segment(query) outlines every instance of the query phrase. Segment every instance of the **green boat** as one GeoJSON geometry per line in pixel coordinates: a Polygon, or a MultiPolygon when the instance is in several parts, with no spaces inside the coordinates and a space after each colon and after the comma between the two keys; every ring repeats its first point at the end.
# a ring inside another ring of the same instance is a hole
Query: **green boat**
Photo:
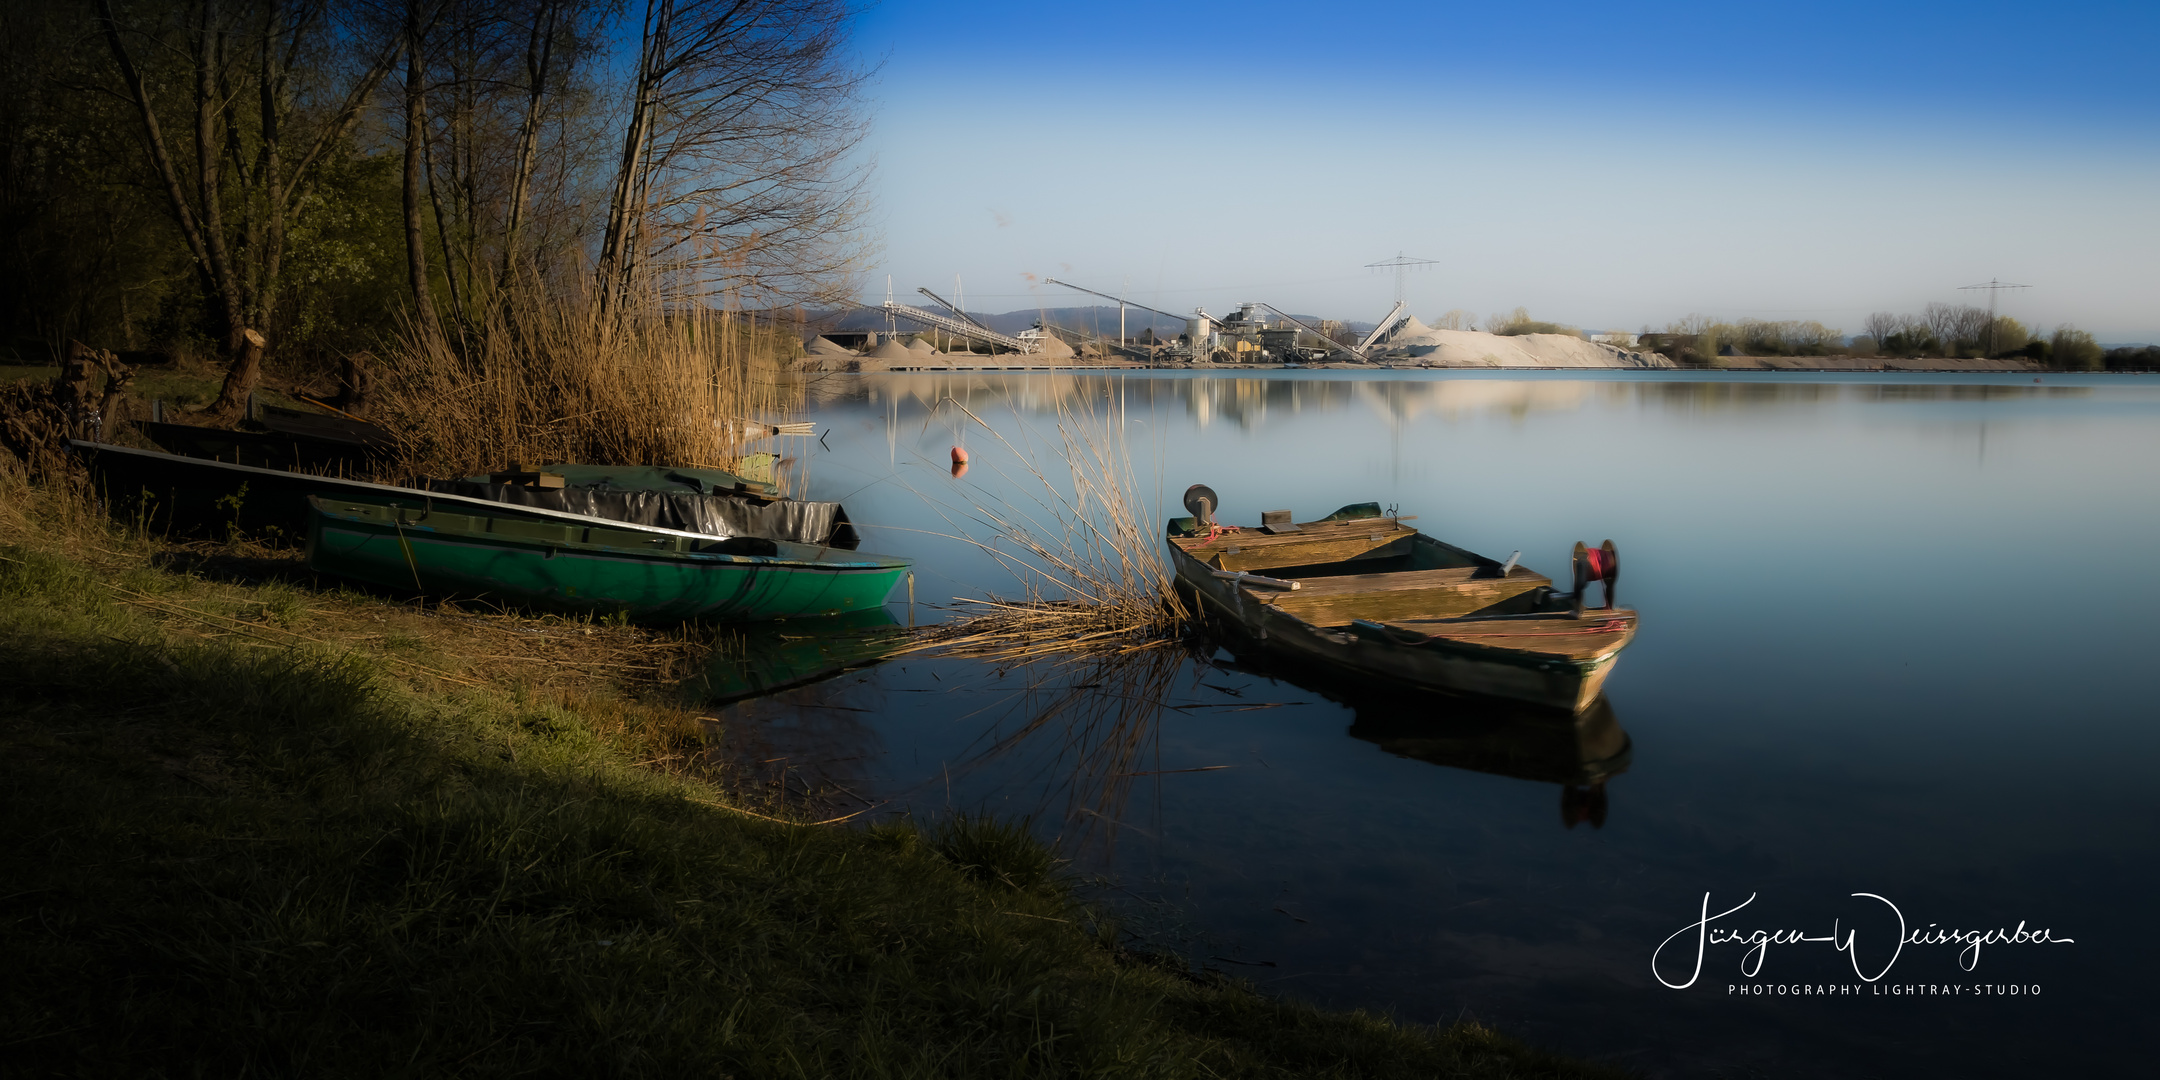
{"type": "Polygon", "coordinates": [[[310,568],[380,585],[440,595],[483,595],[522,606],[578,612],[620,613],[641,621],[719,620],[755,621],[864,611],[880,607],[908,568],[908,561],[826,547],[748,537],[730,538],[560,514],[492,513],[470,500],[399,506],[311,495],[306,557],[310,568]]]}

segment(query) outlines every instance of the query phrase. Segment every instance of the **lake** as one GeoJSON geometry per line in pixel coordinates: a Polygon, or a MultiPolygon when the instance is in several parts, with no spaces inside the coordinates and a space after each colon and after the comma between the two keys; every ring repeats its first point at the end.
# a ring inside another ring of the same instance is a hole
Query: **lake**
{"type": "Polygon", "coordinates": [[[1231,523],[1288,507],[1303,521],[1358,501],[1392,504],[1440,539],[1562,578],[1573,542],[1614,539],[1624,560],[1618,598],[1642,618],[1597,710],[1574,726],[1465,700],[1389,698],[1254,664],[1207,645],[1128,660],[1010,667],[911,656],[719,711],[736,749],[786,787],[882,814],[988,813],[1029,818],[1145,942],[1291,997],[1430,1023],[1472,1017],[1539,1044],[1659,1075],[2025,1075],[2148,1068],[2150,940],[2160,820],[2151,777],[2160,755],[2149,696],[2160,589],[2160,381],[2150,377],[1138,371],[827,376],[809,391],[822,438],[789,443],[811,497],[843,500],[874,551],[916,558],[916,620],[955,598],[1018,593],[1017,578],[960,534],[996,547],[976,508],[1032,507],[1041,483],[959,403],[1062,483],[1057,408],[1121,409],[1136,493],[1156,529],[1190,483],[1213,486],[1231,523]],[[2019,932],[2026,940],[1945,943],[1947,930],[2019,932]],[[949,475],[956,442],[974,453],[968,477],[949,475]]]}

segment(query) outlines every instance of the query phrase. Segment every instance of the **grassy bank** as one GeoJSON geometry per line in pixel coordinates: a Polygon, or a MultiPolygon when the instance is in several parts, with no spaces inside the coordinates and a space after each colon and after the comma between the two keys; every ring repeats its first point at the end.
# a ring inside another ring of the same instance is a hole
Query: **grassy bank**
{"type": "Polygon", "coordinates": [[[0,883],[0,1047],[12,1075],[695,1075],[798,1076],[1157,1075],[1598,1076],[1469,1024],[1435,1031],[1289,1004],[1137,954],[1059,884],[1048,854],[1016,831],[980,822],[930,830],[801,825],[755,816],[705,746],[706,729],[663,697],[641,698],[695,643],[627,628],[415,608],[314,583],[288,554],[165,545],[115,532],[70,505],[0,476],[0,883]]]}

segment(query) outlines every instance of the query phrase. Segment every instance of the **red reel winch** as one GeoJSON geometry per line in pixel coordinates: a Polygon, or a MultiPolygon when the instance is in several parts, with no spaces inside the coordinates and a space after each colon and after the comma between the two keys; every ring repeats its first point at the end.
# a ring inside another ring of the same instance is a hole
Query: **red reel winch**
{"type": "Polygon", "coordinates": [[[1578,540],[1573,549],[1574,609],[1579,614],[1584,608],[1583,594],[1587,584],[1594,581],[1603,583],[1604,610],[1615,609],[1615,586],[1619,573],[1619,563],[1615,544],[1608,538],[1597,548],[1590,548],[1578,540]]]}

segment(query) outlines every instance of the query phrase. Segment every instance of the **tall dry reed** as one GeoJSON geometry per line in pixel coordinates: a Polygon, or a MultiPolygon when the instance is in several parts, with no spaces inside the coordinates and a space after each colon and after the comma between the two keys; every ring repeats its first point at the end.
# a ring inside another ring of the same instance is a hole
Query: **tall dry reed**
{"type": "Polygon", "coordinates": [[[961,598],[967,617],[929,630],[927,641],[944,651],[1002,661],[1147,649],[1173,639],[1192,618],[1160,553],[1158,534],[1141,500],[1126,436],[1126,405],[1112,392],[1099,403],[1092,394],[1059,399],[1056,440],[1041,448],[1023,431],[1017,444],[956,400],[946,400],[1013,454],[1021,485],[1032,505],[978,500],[966,513],[995,534],[986,539],[964,537],[1012,571],[1021,587],[1019,597],[961,598]],[[1064,468],[1043,462],[1054,457],[1064,468]]]}
{"type": "Polygon", "coordinates": [[[411,322],[386,359],[380,382],[380,416],[403,442],[395,468],[408,474],[455,475],[497,469],[512,461],[699,466],[738,471],[762,434],[798,406],[800,392],[782,375],[796,344],[787,328],[749,313],[700,305],[668,307],[654,290],[637,302],[605,312],[587,293],[548,291],[529,283],[506,292],[471,326],[461,331],[411,322]]]}

